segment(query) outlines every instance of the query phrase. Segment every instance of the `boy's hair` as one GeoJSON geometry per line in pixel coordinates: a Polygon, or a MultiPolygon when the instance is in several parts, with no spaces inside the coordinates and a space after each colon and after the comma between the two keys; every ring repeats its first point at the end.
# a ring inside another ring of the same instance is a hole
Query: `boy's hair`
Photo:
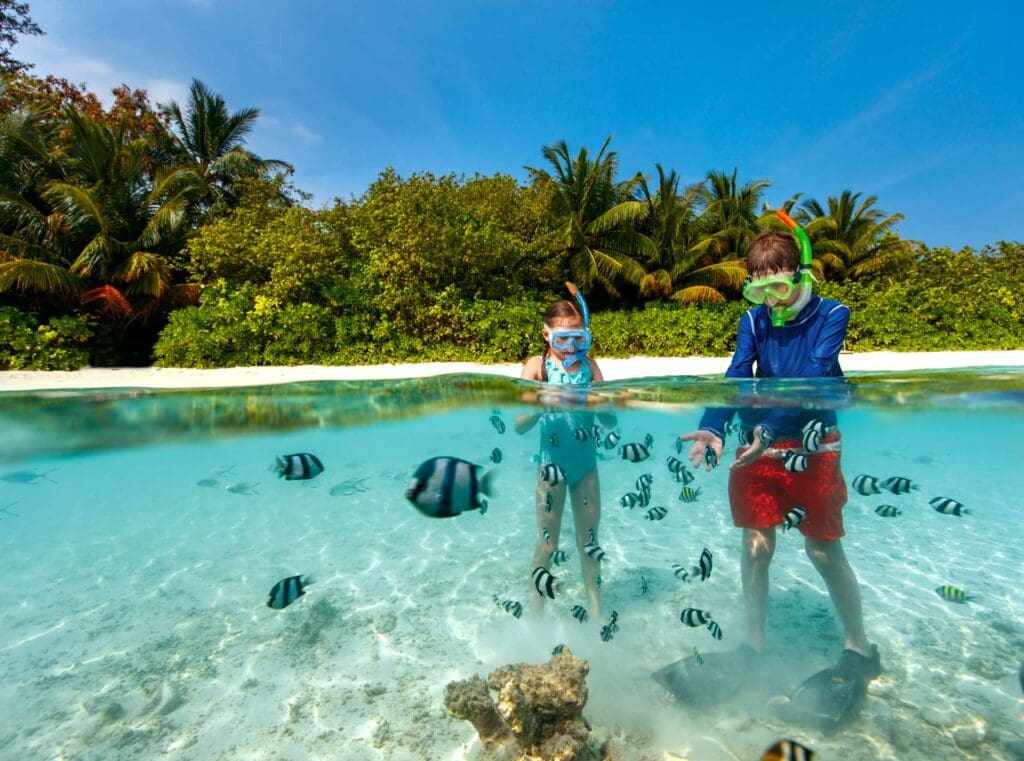
{"type": "Polygon", "coordinates": [[[793,236],[787,232],[763,232],[756,236],[748,246],[746,254],[746,267],[749,275],[790,270],[796,271],[800,262],[800,251],[793,236]]]}

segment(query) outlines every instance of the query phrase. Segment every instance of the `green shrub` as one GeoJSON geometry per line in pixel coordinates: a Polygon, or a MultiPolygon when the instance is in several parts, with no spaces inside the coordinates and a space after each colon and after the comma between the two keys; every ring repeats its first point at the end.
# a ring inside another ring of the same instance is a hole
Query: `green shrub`
{"type": "Polygon", "coordinates": [[[48,323],[41,323],[37,317],[13,307],[0,307],[0,370],[72,370],[87,366],[89,359],[89,344],[92,338],[92,328],[89,320],[81,315],[52,317],[48,323]]]}

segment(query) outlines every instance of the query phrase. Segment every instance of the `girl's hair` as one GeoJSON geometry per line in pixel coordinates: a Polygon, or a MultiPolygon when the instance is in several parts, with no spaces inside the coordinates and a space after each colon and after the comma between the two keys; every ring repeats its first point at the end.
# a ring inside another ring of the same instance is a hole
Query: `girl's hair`
{"type": "MultiPolygon", "coordinates": [[[[577,304],[572,301],[562,299],[555,302],[549,306],[544,315],[544,325],[550,327],[554,320],[565,318],[576,318],[582,321],[583,317],[577,304]]],[[[542,382],[547,382],[546,360],[550,351],[550,345],[546,343],[541,357],[542,361],[542,382]]]]}

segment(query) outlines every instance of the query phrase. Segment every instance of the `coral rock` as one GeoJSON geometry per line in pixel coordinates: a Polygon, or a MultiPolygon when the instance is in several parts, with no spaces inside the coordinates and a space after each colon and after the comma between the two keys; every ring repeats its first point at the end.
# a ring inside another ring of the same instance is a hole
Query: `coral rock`
{"type": "Polygon", "coordinates": [[[589,694],[585,680],[590,666],[566,648],[544,664],[516,664],[499,668],[489,675],[486,686],[478,676],[463,683],[449,683],[444,704],[453,716],[471,721],[485,744],[492,745],[501,742],[512,743],[519,758],[540,761],[573,761],[584,755],[593,756],[587,745],[590,729],[581,715],[589,694]],[[496,704],[487,691],[487,685],[499,695],[496,704]]]}

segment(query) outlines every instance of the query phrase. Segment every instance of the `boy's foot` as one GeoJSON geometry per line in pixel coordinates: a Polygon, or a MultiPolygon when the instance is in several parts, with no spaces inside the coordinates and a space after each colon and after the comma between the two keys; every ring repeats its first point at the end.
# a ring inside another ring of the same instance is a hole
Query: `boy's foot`
{"type": "Polygon", "coordinates": [[[737,693],[751,681],[763,662],[763,655],[745,644],[732,651],[706,653],[697,658],[691,655],[666,666],[653,673],[651,677],[681,702],[691,707],[706,708],[712,706],[737,693]]]}
{"type": "Polygon", "coordinates": [[[802,683],[789,697],[774,705],[780,718],[799,725],[808,726],[827,732],[836,730],[858,717],[867,692],[867,684],[881,673],[880,659],[876,645],[871,645],[871,656],[866,656],[851,650],[844,650],[837,664],[814,674],[802,683]]]}

